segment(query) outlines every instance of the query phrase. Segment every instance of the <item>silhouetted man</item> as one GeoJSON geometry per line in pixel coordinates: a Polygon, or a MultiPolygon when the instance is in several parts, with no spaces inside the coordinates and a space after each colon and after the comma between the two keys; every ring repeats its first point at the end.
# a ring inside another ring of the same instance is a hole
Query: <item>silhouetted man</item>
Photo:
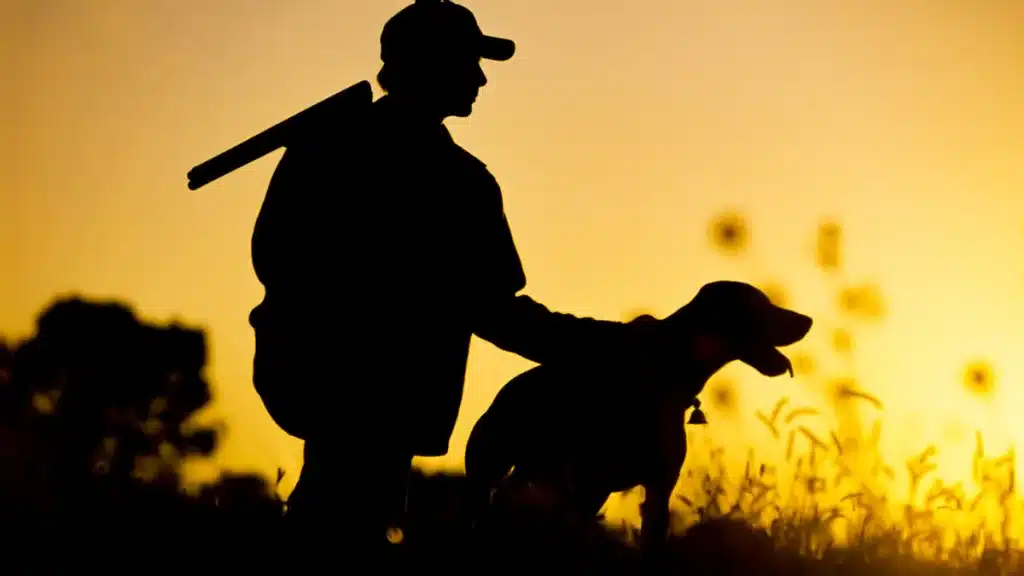
{"type": "Polygon", "coordinates": [[[381,38],[382,68],[376,78],[387,95],[345,112],[345,121],[288,148],[272,180],[253,235],[253,265],[267,295],[249,318],[256,332],[255,384],[262,395],[283,394],[300,406],[285,429],[305,439],[305,464],[289,505],[293,521],[336,540],[338,527],[360,523],[371,543],[384,540],[384,527],[402,512],[405,482],[413,455],[446,455],[461,401],[471,334],[537,363],[635,357],[651,343],[672,340],[658,323],[636,325],[556,314],[521,293],[527,282],[504,214],[501,191],[484,164],[454,142],[443,122],[448,116],[469,117],[479,90],[486,82],[480,59],[509,60],[516,48],[512,41],[483,35],[469,9],[443,0],[421,0],[397,13],[385,26],[381,38]]]}

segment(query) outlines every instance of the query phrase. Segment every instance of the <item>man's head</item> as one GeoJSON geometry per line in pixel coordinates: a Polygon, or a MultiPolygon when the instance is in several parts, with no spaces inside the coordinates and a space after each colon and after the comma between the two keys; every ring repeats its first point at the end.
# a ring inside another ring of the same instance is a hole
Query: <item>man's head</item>
{"type": "Polygon", "coordinates": [[[440,118],[451,116],[465,117],[469,115],[479,90],[487,81],[481,66],[481,59],[504,61],[510,59],[515,51],[515,44],[510,40],[484,35],[471,12],[467,8],[446,0],[418,0],[401,10],[386,23],[381,35],[381,56],[383,66],[377,77],[378,82],[385,91],[404,99],[412,100],[440,118]]]}

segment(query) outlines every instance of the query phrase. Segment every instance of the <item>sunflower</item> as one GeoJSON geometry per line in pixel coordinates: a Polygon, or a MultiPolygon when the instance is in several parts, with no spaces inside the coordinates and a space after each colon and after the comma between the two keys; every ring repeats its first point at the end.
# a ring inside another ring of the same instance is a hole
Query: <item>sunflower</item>
{"type": "Polygon", "coordinates": [[[712,246],[727,253],[739,254],[746,249],[750,240],[749,228],[744,218],[738,214],[732,212],[728,212],[713,220],[709,229],[709,235],[712,246]]]}
{"type": "Polygon", "coordinates": [[[963,383],[966,389],[971,393],[980,396],[988,396],[994,391],[995,382],[994,371],[989,363],[982,361],[975,361],[968,364],[964,372],[963,379],[963,383]]]}
{"type": "Polygon", "coordinates": [[[841,236],[841,228],[837,223],[831,222],[825,222],[819,228],[817,242],[816,257],[818,266],[825,270],[834,270],[839,268],[841,264],[840,242],[841,236]]]}
{"type": "Polygon", "coordinates": [[[709,388],[709,402],[714,410],[721,413],[730,414],[735,412],[738,400],[733,381],[725,379],[717,379],[709,388]]]}
{"type": "Polygon", "coordinates": [[[885,314],[885,304],[878,287],[871,284],[863,284],[844,288],[839,295],[838,304],[841,311],[847,315],[867,319],[876,320],[882,318],[885,314]]]}

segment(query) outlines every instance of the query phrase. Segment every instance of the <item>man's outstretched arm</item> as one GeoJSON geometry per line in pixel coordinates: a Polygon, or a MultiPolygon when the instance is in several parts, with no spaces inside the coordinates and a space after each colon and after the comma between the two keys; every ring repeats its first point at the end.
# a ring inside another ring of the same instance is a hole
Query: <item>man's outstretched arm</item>
{"type": "Polygon", "coordinates": [[[526,295],[510,295],[478,305],[474,312],[474,333],[497,347],[540,364],[549,364],[555,362],[583,362],[588,364],[613,360],[637,359],[641,356],[654,353],[660,342],[658,336],[661,326],[657,323],[625,323],[577,316],[552,311],[526,295]]]}
{"type": "Polygon", "coordinates": [[[571,362],[598,363],[656,359],[671,343],[666,326],[659,322],[627,323],[583,317],[553,311],[522,293],[526,285],[525,275],[504,210],[501,189],[489,172],[485,172],[470,221],[474,239],[467,248],[471,258],[472,275],[475,286],[471,315],[472,330],[476,335],[504,350],[521,356],[536,363],[571,362]]]}
{"type": "Polygon", "coordinates": [[[470,249],[476,251],[474,268],[477,290],[474,295],[471,321],[474,334],[502,349],[540,364],[549,364],[556,361],[593,363],[653,352],[652,346],[662,325],[657,323],[640,325],[583,317],[553,311],[521,292],[526,286],[526,277],[502,205],[500,190],[492,178],[489,194],[484,194],[480,212],[474,220],[477,227],[476,241],[470,249]]]}

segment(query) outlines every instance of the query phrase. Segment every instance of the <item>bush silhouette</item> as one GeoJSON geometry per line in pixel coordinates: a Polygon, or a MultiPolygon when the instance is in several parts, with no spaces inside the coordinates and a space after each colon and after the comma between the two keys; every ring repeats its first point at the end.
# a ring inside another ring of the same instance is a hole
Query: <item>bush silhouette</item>
{"type": "Polygon", "coordinates": [[[134,478],[178,488],[181,462],[188,456],[210,456],[216,445],[216,432],[209,428],[187,429],[190,418],[210,400],[210,390],[201,372],[207,360],[203,333],[174,325],[163,328],[140,323],[127,306],[111,303],[95,304],[76,298],[57,301],[39,316],[36,335],[8,352],[9,375],[4,426],[46,444],[68,489],[77,490],[88,484],[98,489],[115,489],[134,478]]]}
{"type": "MultiPolygon", "coordinates": [[[[183,523],[183,516],[203,517],[203,507],[224,508],[221,503],[244,499],[245,511],[260,509],[266,517],[280,516],[280,505],[265,479],[257,476],[227,476],[192,497],[182,492],[181,465],[187,457],[208,458],[216,449],[216,429],[197,426],[190,420],[210,399],[210,388],[202,373],[207,359],[204,333],[178,325],[162,327],[141,322],[127,305],[109,302],[89,302],[79,297],[57,300],[38,317],[35,336],[23,342],[0,345],[0,442],[3,458],[2,500],[6,518],[20,518],[28,529],[12,542],[30,541],[33,545],[16,547],[28,560],[66,561],[73,567],[103,548],[113,548],[126,557],[148,557],[170,543],[178,546],[204,531],[183,523]]],[[[203,542],[195,541],[189,546],[198,551],[203,542]]]]}

